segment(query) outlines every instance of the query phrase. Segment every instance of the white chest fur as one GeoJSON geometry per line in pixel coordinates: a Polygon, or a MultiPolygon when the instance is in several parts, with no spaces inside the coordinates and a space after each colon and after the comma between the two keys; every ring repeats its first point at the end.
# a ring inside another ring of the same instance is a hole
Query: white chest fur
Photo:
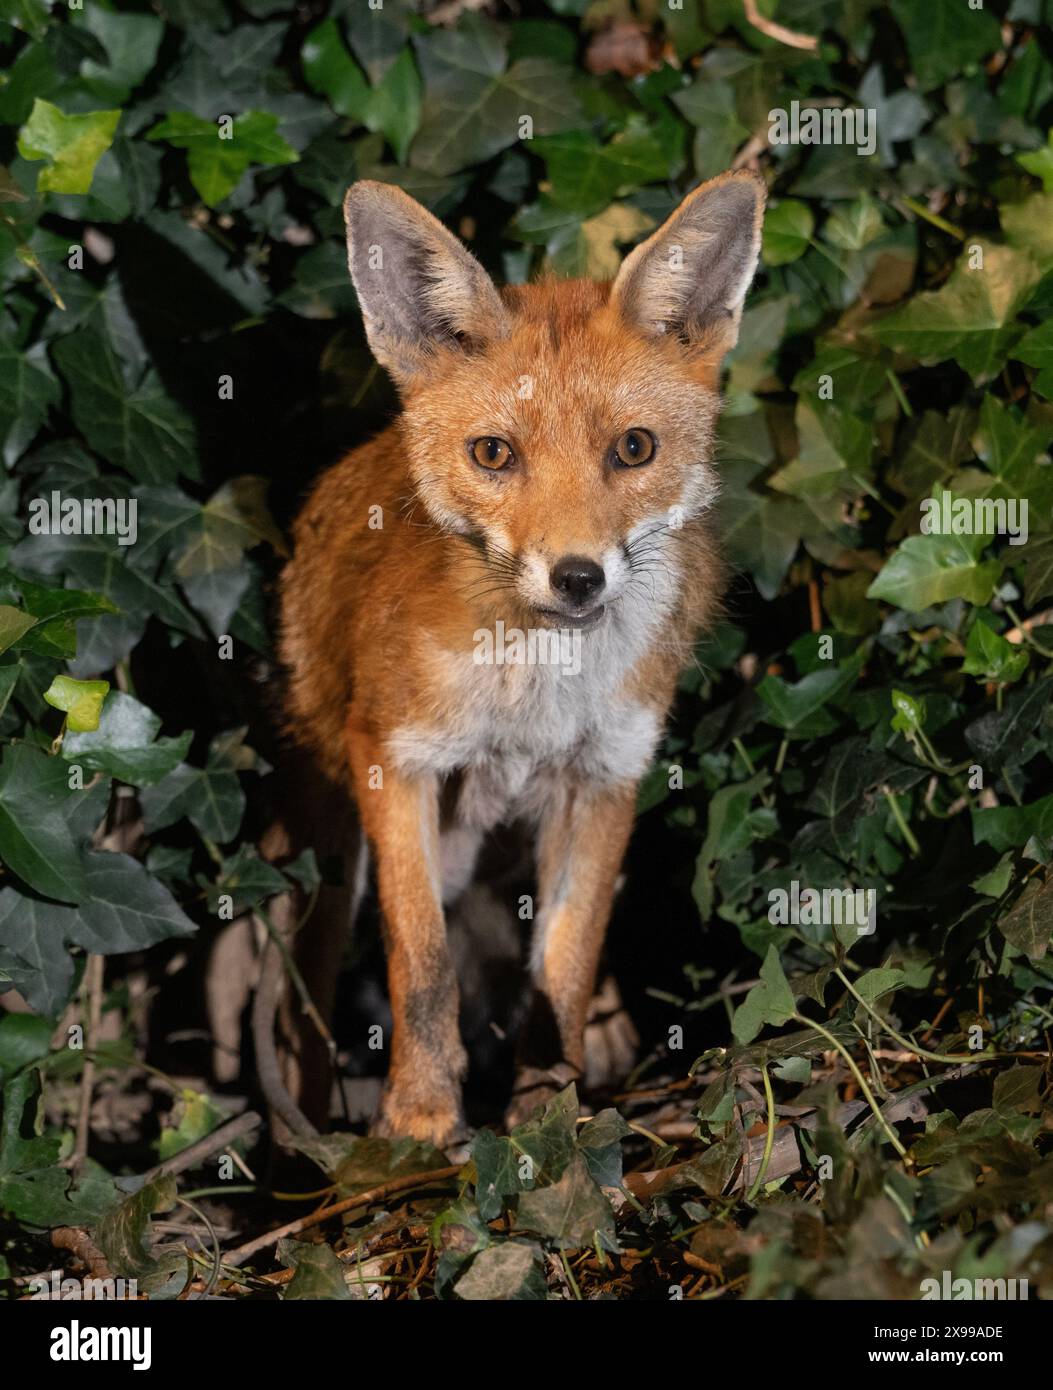
{"type": "Polygon", "coordinates": [[[638,778],[648,767],[660,733],[661,712],[629,697],[624,692],[626,674],[633,664],[635,644],[614,624],[574,635],[559,646],[518,644],[507,633],[496,633],[503,645],[480,644],[472,652],[454,653],[435,649],[435,668],[441,685],[452,697],[445,706],[451,712],[440,725],[405,725],[393,732],[388,750],[402,774],[464,774],[457,818],[484,830],[515,813],[531,813],[546,799],[546,786],[554,776],[574,774],[596,785],[638,778]],[[505,659],[478,660],[480,648],[494,659],[499,649],[505,659]]]}

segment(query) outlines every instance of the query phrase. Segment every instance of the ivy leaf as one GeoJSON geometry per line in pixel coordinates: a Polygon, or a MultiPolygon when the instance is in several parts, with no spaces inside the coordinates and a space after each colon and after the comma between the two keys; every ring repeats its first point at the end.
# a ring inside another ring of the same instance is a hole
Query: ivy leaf
{"type": "Polygon", "coordinates": [[[1023,952],[1031,961],[1039,961],[1045,957],[1053,931],[1053,877],[1047,874],[1043,879],[1031,879],[1012,908],[997,921],[998,928],[1009,942],[1023,952]]]}
{"type": "Polygon", "coordinates": [[[578,1135],[578,1146],[594,1181],[601,1187],[620,1187],[622,1180],[622,1156],[621,1141],[632,1134],[632,1129],[615,1109],[608,1108],[601,1111],[582,1127],[578,1135]]]}
{"type": "Polygon", "coordinates": [[[138,787],[153,785],[169,773],[185,756],[192,740],[192,732],[188,731],[176,738],[157,738],[162,722],[160,718],[132,696],[120,691],[111,691],[105,700],[97,726],[93,732],[67,733],[61,748],[62,757],[89,770],[102,772],[138,787]]]}
{"type": "Polygon", "coordinates": [[[1039,369],[1035,382],[1035,388],[1048,398],[1053,399],[1053,320],[1048,320],[1024,334],[1011,352],[1011,356],[1016,360],[1039,369]]]}
{"type": "Polygon", "coordinates": [[[186,815],[200,833],[218,844],[229,844],[238,833],[247,801],[238,776],[239,771],[260,770],[252,752],[226,734],[212,739],[205,768],[200,769],[181,763],[156,785],[144,789],[140,797],[146,825],[150,831],[163,829],[186,815]]]}
{"type": "Polygon", "coordinates": [[[44,1137],[42,1132],[44,1116],[39,1068],[30,1067],[4,1086],[2,1120],[0,1124],[0,1179],[19,1173],[47,1167],[58,1160],[60,1143],[56,1138],[44,1137]]]}
{"type": "Polygon", "coordinates": [[[766,676],[756,687],[757,694],[767,708],[764,719],[789,733],[827,732],[836,726],[836,721],[823,712],[823,707],[847,689],[858,677],[861,661],[854,659],[831,669],[814,671],[792,685],[779,676],[766,676]]]}
{"type": "Polygon", "coordinates": [[[604,145],[587,132],[575,131],[536,138],[531,147],[545,160],[552,203],[587,218],[602,212],[615,200],[646,183],[669,176],[671,170],[669,149],[643,118],[636,118],[604,145]]]}
{"type": "Polygon", "coordinates": [[[26,610],[35,620],[35,624],[13,642],[14,649],[45,656],[65,658],[74,656],[77,648],[77,623],[80,619],[118,612],[117,607],[103,595],[72,588],[52,589],[21,578],[19,585],[26,610]]]}
{"type": "Polygon", "coordinates": [[[924,699],[914,697],[900,690],[893,689],[891,693],[891,702],[894,713],[890,721],[893,731],[911,734],[924,728],[926,717],[926,707],[924,699]]]}
{"type": "Polygon", "coordinates": [[[11,466],[30,443],[47,418],[50,408],[58,403],[60,393],[58,384],[49,367],[44,346],[37,344],[27,351],[18,347],[14,338],[0,322],[0,444],[5,462],[11,466]]]}
{"type": "Polygon", "coordinates": [[[739,118],[735,90],[731,82],[699,74],[691,86],[672,93],[671,100],[681,113],[696,129],[693,152],[693,162],[696,175],[701,181],[716,176],[728,167],[736,150],[749,138],[750,130],[739,118]]]}
{"type": "Polygon", "coordinates": [[[122,104],[153,69],[164,31],[163,21],[155,15],[113,12],[98,6],[89,6],[84,12],[72,11],[71,20],[99,39],[105,51],[106,61],[85,58],[81,66],[81,79],[85,87],[96,99],[122,104]]]}
{"type": "Polygon", "coordinates": [[[547,1299],[547,1290],[541,1267],[541,1250],[536,1245],[507,1239],[476,1254],[467,1270],[456,1282],[455,1291],[458,1298],[471,1301],[541,1301],[547,1299]]]}
{"type": "Polygon", "coordinates": [[[1022,549],[1022,556],[1024,567],[1025,601],[1029,607],[1034,607],[1043,599],[1053,594],[1053,536],[1030,540],[1022,549]]]}
{"type": "Polygon", "coordinates": [[[140,1289],[157,1297],[174,1297],[182,1290],[188,1277],[186,1256],[182,1249],[171,1248],[159,1253],[153,1249],[150,1216],[171,1210],[177,1198],[176,1180],[170,1176],[162,1176],[147,1184],[121,1202],[99,1222],[92,1232],[93,1240],[106,1257],[107,1266],[118,1276],[137,1280],[140,1289]]]}
{"type": "Polygon", "coordinates": [[[1013,1114],[1019,1112],[1031,1114],[1040,1114],[1042,1110],[1041,1096],[1043,1075],[1041,1068],[1036,1066],[1015,1065],[996,1076],[993,1089],[993,1105],[995,1110],[1002,1114],[1013,1114]]]}
{"type": "Polygon", "coordinates": [[[773,488],[802,498],[857,495],[863,486],[860,480],[869,472],[872,430],[868,422],[855,413],[829,404],[817,406],[805,399],[799,399],[795,415],[799,446],[797,456],[768,480],[773,488]]]}
{"type": "Polygon", "coordinates": [[[33,1014],[18,1013],[4,1013],[0,1018],[0,1086],[30,1063],[48,1055],[52,1030],[50,1020],[33,1014]]]}
{"type": "Polygon", "coordinates": [[[557,1181],[522,1193],[517,1200],[514,1228],[538,1233],[559,1249],[575,1249],[601,1242],[614,1249],[615,1233],[614,1214],[610,1204],[596,1185],[582,1156],[576,1152],[557,1181]]]}
{"type": "Polygon", "coordinates": [[[168,397],[155,373],[148,368],[136,383],[126,382],[119,360],[108,339],[88,328],[64,336],[52,349],[61,374],[70,386],[74,420],[91,447],[144,482],[169,482],[180,475],[197,476],[193,426],[183,411],[168,397]]]}
{"type": "Polygon", "coordinates": [[[251,165],[274,166],[296,162],[300,155],[278,134],[279,116],[256,109],[235,118],[227,135],[214,123],[189,112],[175,110],[148,132],[147,139],[165,141],[188,152],[188,168],[191,181],[206,204],[212,208],[231,194],[251,165]]]}
{"type": "Polygon", "coordinates": [[[910,612],[919,612],[930,606],[959,596],[974,604],[984,605],[990,597],[1003,567],[998,559],[981,561],[979,557],[989,541],[989,537],[931,533],[909,537],[901,542],[867,591],[867,598],[884,600],[910,612]]]}
{"type": "Polygon", "coordinates": [[[85,890],[77,908],[21,894],[10,888],[0,891],[0,943],[5,942],[25,961],[49,959],[48,952],[37,944],[43,938],[72,943],[99,954],[121,954],[145,949],[163,940],[195,934],[197,926],[183,913],[167,888],[136,860],[127,855],[103,851],[88,851],[83,857],[85,890]]]}
{"type": "Polygon", "coordinates": [[[965,13],[955,0],[928,0],[919,6],[912,0],[891,0],[892,11],[905,36],[912,67],[922,91],[929,91],[972,67],[977,67],[986,56],[1000,51],[1002,46],[998,20],[987,10],[968,8],[965,13]]]}
{"type": "Polygon", "coordinates": [[[273,865],[261,859],[251,846],[242,845],[236,853],[223,861],[216,882],[207,886],[208,901],[211,910],[217,910],[219,895],[230,895],[234,912],[258,906],[274,895],[289,890],[290,883],[283,873],[273,865]]]}
{"type": "Polygon", "coordinates": [[[808,205],[798,200],[784,199],[766,213],[762,232],[762,256],[765,264],[772,267],[779,266],[795,261],[808,250],[814,230],[814,217],[808,205]]]}
{"type": "Polygon", "coordinates": [[[1042,180],[1044,193],[1053,193],[1053,128],[1048,133],[1046,145],[1035,151],[1029,151],[1015,156],[1018,163],[1029,173],[1042,180]]]}
{"type": "Polygon", "coordinates": [[[350,1301],[353,1296],[344,1279],[344,1266],[329,1246],[323,1243],[284,1241],[279,1252],[283,1265],[296,1271],[285,1289],[284,1301],[305,1299],[314,1300],[350,1301]]]}
{"type": "Polygon", "coordinates": [[[24,159],[48,161],[38,176],[37,191],[71,194],[85,194],[90,190],[97,163],[112,142],[121,114],[120,110],[105,110],[68,116],[56,106],[38,97],[35,101],[29,118],[19,131],[18,150],[24,159]]]}
{"type": "Polygon", "coordinates": [[[1013,683],[1024,673],[1029,663],[1029,656],[1026,648],[1014,646],[978,617],[970,629],[966,644],[962,671],[986,680],[1004,683],[1013,683]]]}
{"type": "Polygon", "coordinates": [[[65,711],[67,716],[67,727],[74,732],[86,733],[98,728],[103,701],[110,687],[107,681],[85,681],[66,676],[56,676],[49,687],[43,694],[44,700],[54,708],[65,711]]]}
{"type": "Polygon", "coordinates": [[[266,540],[282,555],[287,550],[266,506],[267,480],[247,474],[224,483],[181,530],[184,538],[174,558],[173,571],[193,604],[205,616],[216,637],[226,634],[232,617],[252,581],[252,570],[244,561],[244,551],[266,540]]]}
{"type": "Polygon", "coordinates": [[[799,547],[804,523],[804,510],[796,500],[767,492],[757,492],[752,485],[763,466],[751,460],[744,463],[732,459],[722,467],[722,484],[719,502],[721,526],[720,533],[733,562],[750,573],[762,597],[769,600],[776,596],[799,547]]]}
{"type": "Polygon", "coordinates": [[[336,20],[331,17],[314,27],[306,37],[301,50],[301,60],[306,78],[312,88],[326,96],[335,111],[358,122],[364,122],[370,103],[370,86],[365,76],[347,50],[336,20]]]}
{"type": "Polygon", "coordinates": [[[384,1184],[392,1178],[436,1170],[450,1166],[446,1156],[427,1142],[406,1137],[391,1139],[375,1136],[364,1137],[346,1133],[337,1133],[294,1140],[294,1146],[306,1155],[326,1173],[339,1193],[350,1196],[384,1184]]]}
{"type": "Polygon", "coordinates": [[[760,970],[760,982],[751,989],[743,1002],[735,1011],[732,1022],[732,1034],[741,1045],[751,1042],[766,1025],[782,1027],[794,1013],[796,1006],[794,996],[784,974],[776,947],[770,945],[760,970]]]}
{"type": "Polygon", "coordinates": [[[45,1019],[56,1020],[68,1002],[74,983],[74,962],[62,933],[53,930],[53,911],[60,910],[57,904],[29,896],[11,887],[0,888],[0,973],[5,974],[33,1010],[45,1019]]]}
{"type": "Polygon", "coordinates": [[[387,71],[378,85],[371,93],[364,119],[367,128],[383,133],[389,142],[399,163],[404,163],[409,146],[420,125],[422,105],[422,87],[411,49],[407,46],[387,71]]]}
{"type": "Polygon", "coordinates": [[[985,809],[974,809],[971,813],[974,841],[977,845],[988,843],[998,852],[1023,847],[1032,837],[1043,843],[1053,837],[1053,794],[1021,806],[1002,806],[985,809]]]}
{"type": "Polygon", "coordinates": [[[425,81],[422,125],[410,149],[410,163],[433,174],[450,174],[490,158],[520,139],[520,121],[525,116],[531,118],[534,136],[543,136],[576,126],[580,110],[568,69],[543,57],[522,57],[502,72],[503,56],[491,48],[481,49],[439,47],[440,34],[421,41],[417,49],[425,81]]]}
{"type": "Polygon", "coordinates": [[[6,747],[0,767],[0,859],[33,889],[62,903],[80,903],[89,893],[81,852],[72,839],[66,819],[77,793],[69,791],[67,764],[23,743],[6,747]]]}
{"type": "Polygon", "coordinates": [[[1033,260],[1020,252],[976,239],[962,254],[946,284],[936,291],[921,293],[877,323],[871,331],[880,343],[904,352],[927,364],[954,359],[977,381],[989,380],[1001,367],[1012,345],[1023,333],[1014,319],[1039,279],[1033,260]],[[983,255],[982,268],[969,268],[974,249],[983,255]]]}
{"type": "Polygon", "coordinates": [[[347,50],[337,24],[331,17],[315,27],[304,42],[301,57],[307,79],[312,87],[326,96],[335,110],[374,131],[383,133],[391,144],[399,163],[404,162],[409,143],[420,125],[422,89],[411,49],[404,46],[372,87],[347,50]]]}
{"type": "Polygon", "coordinates": [[[27,633],[38,621],[35,617],[21,609],[8,604],[0,604],[0,652],[5,651],[27,633]]]}
{"type": "Polygon", "coordinates": [[[768,774],[760,772],[746,781],[721,787],[710,799],[706,835],[697,858],[692,892],[703,920],[708,920],[712,912],[714,897],[712,875],[714,866],[750,845],[755,833],[748,817],[754,799],[770,782],[768,774]]]}

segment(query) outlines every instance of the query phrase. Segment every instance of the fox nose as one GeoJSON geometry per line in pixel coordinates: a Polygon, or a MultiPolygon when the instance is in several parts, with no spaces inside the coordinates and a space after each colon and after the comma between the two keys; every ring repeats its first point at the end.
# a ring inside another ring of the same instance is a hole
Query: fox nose
{"type": "Polygon", "coordinates": [[[550,582],[553,590],[579,607],[585,604],[587,600],[602,590],[605,582],[605,574],[600,566],[588,558],[577,556],[568,556],[555,563],[550,574],[550,582]]]}

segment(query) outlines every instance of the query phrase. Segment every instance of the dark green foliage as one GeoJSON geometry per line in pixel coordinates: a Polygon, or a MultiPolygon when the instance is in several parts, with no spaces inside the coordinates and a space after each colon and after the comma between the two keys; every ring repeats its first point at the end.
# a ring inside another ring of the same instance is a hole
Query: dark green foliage
{"type": "MultiPolygon", "coordinates": [[[[461,232],[500,280],[538,274],[607,276],[697,181],[751,156],[771,184],[762,263],[730,365],[719,446],[721,533],[735,572],[725,621],[699,648],[660,761],[641,789],[641,813],[664,820],[707,931],[732,935],[749,992],[705,994],[707,944],[701,937],[679,1009],[727,1005],[726,1052],[706,1056],[698,1120],[706,1146],[625,1224],[599,1189],[619,1186],[625,1124],[610,1110],[580,1126],[572,1094],[508,1139],[481,1131],[455,1200],[434,1203],[435,1292],[464,1299],[551,1297],[550,1255],[591,1247],[600,1288],[614,1252],[647,1247],[678,1284],[675,1251],[687,1249],[754,1297],[914,1296],[929,1272],[1053,1279],[1047,1059],[1053,922],[1053,626],[1044,620],[1053,598],[1053,63],[1041,0],[780,0],[760,10],[820,38],[814,50],[785,46],[750,26],[738,0],[686,0],[679,10],[645,0],[536,0],[436,26],[425,3],[174,0],[67,8],[22,0],[0,20],[0,452],[0,990],[16,987],[41,1017],[57,1020],[76,991],[86,953],[123,954],[214,928],[219,900],[258,907],[289,883],[256,855],[254,805],[272,769],[247,740],[254,663],[268,655],[267,584],[284,552],[281,521],[312,471],[383,418],[392,398],[366,351],[346,270],[339,202],[355,177],[394,181],[461,232]],[[757,1077],[769,1067],[781,1101],[810,1108],[798,1174],[751,1192],[758,1164],[742,1179],[743,1132],[766,1115],[757,1077]],[[769,113],[797,104],[875,110],[874,153],[843,144],[769,145],[769,113]],[[34,502],[54,494],[139,506],[137,543],[32,526],[34,502]],[[923,533],[923,502],[1028,500],[1028,536],[923,533]],[[770,912],[793,882],[806,889],[873,893],[874,931],[770,912]],[[879,1110],[915,1095],[928,1114],[846,1114],[829,1073],[843,1048],[870,1076],[879,1110]],[[638,77],[595,71],[596,37],[608,17],[634,25],[649,41],[638,77]],[[867,1049],[914,1048],[944,1002],[932,1071],[966,1070],[961,1084],[883,1068],[867,1049]],[[144,830],[130,855],[99,846],[98,828],[115,826],[117,783],[134,789],[144,830]]],[[[41,1078],[66,1064],[31,1022],[0,1014],[0,1209],[29,1228],[95,1222],[115,1269],[172,1291],[176,1262],[149,1253],[148,1217],[175,1199],[168,1185],[124,1199],[96,1164],[70,1179],[70,1132],[42,1123],[41,1078]]],[[[436,1166],[427,1153],[340,1145],[313,1154],[345,1190],[436,1166]]],[[[339,1268],[327,1251],[287,1245],[288,1297],[345,1296],[339,1268]]],[[[662,1065],[681,1076],[688,1065],[674,1047],[662,1065]]]]}

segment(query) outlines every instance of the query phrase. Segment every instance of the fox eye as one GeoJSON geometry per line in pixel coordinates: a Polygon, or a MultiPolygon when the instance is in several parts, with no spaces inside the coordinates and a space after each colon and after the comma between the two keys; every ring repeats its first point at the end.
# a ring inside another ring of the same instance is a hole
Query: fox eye
{"type": "Polygon", "coordinates": [[[655,438],[649,431],[639,428],[634,428],[625,432],[615,443],[613,461],[617,466],[634,467],[650,462],[656,452],[657,442],[655,438]]]}
{"type": "Polygon", "coordinates": [[[473,441],[469,446],[469,451],[474,462],[480,466],[492,471],[500,471],[515,459],[510,446],[500,438],[488,436],[473,441]]]}

